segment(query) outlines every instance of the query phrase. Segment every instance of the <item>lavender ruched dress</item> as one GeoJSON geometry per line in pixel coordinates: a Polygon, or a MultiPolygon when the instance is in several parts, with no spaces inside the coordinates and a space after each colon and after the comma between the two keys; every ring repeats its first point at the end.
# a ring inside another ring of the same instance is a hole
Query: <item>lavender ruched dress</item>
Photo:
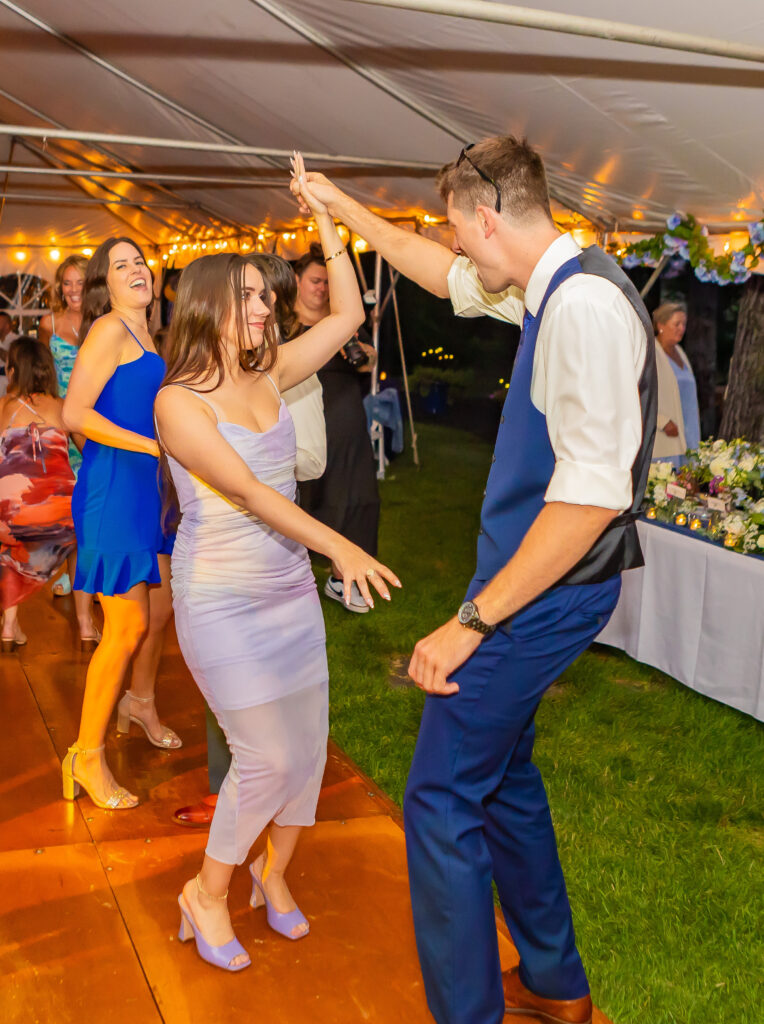
{"type": "MultiPolygon", "coordinates": [[[[222,863],[243,863],[255,839],[271,820],[280,825],[312,825],[326,758],[328,727],[328,673],[323,616],[308,555],[304,546],[285,537],[190,474],[175,459],[168,459],[182,514],[172,558],[172,590],[178,640],[186,663],[227,738],[233,762],[220,791],[206,853],[222,863]]],[[[225,420],[212,400],[205,393],[193,392],[215,411],[219,430],[260,481],[294,501],[296,452],[294,424],[282,399],[277,424],[261,434],[225,420]]]]}

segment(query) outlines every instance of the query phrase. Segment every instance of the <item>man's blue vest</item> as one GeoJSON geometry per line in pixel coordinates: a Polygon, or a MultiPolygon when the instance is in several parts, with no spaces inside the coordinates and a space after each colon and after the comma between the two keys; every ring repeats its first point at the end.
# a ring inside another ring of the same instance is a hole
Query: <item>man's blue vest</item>
{"type": "Polygon", "coordinates": [[[544,505],[544,497],[555,469],[555,457],[549,437],[545,415],[534,407],[531,400],[531,384],[535,350],[539,330],[549,298],[564,281],[576,274],[584,273],[605,278],[619,287],[634,309],[644,327],[647,339],[645,363],[638,383],[642,420],[642,441],[632,467],[633,502],[630,509],[614,519],[588,552],[558,583],[577,584],[602,582],[623,570],[644,565],[635,523],[644,495],[655,436],[657,404],[657,382],[653,332],[649,315],[634,285],[612,259],[594,245],[564,263],[553,276],[535,317],[526,312],[518,351],[502,415],[483,504],[477,550],[476,580],[489,581],[513,556],[544,505]]]}

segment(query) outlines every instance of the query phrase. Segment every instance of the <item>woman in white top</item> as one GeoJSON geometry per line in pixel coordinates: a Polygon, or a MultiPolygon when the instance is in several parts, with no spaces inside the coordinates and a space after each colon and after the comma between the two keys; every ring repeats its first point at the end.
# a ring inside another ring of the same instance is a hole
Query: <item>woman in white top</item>
{"type": "Polygon", "coordinates": [[[659,391],[656,439],[653,452],[653,460],[671,461],[677,468],[683,463],[686,450],[697,448],[700,441],[700,425],[696,383],[689,359],[679,344],[686,330],[687,316],[685,307],[681,303],[669,302],[658,307],[653,314],[656,342],[656,358],[659,391]]]}

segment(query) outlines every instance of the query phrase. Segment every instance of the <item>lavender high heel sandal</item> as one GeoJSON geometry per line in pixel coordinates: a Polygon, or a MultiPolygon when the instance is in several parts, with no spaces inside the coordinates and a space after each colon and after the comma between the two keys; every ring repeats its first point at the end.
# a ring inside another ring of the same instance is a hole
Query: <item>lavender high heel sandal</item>
{"type": "MultiPolygon", "coordinates": [[[[194,937],[198,954],[204,960],[212,965],[231,972],[239,972],[252,964],[245,949],[236,938],[221,946],[216,947],[210,946],[202,936],[200,931],[196,926],[181,893],[178,898],[181,917],[178,939],[183,943],[194,937]],[[248,956],[247,962],[236,965],[231,965],[234,958],[240,955],[248,956]]],[[[197,877],[197,886],[202,890],[197,877]]],[[[215,897],[225,899],[227,894],[222,897],[215,897]]]]}
{"type": "Polygon", "coordinates": [[[301,939],[307,936],[309,932],[309,923],[298,907],[291,912],[283,913],[277,912],[268,899],[263,886],[261,878],[256,874],[253,863],[249,868],[253,883],[250,905],[254,910],[262,906],[266,907],[267,922],[272,930],[293,941],[301,939]],[[296,935],[291,934],[294,929],[301,925],[305,925],[305,931],[296,935]]]}

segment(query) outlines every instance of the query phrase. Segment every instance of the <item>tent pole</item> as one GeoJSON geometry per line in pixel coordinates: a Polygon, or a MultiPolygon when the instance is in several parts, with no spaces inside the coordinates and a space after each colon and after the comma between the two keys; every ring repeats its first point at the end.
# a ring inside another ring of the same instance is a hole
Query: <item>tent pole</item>
{"type": "MultiPolygon", "coordinates": [[[[380,312],[380,299],[383,259],[378,250],[376,253],[375,266],[374,289],[377,301],[372,314],[372,343],[377,357],[371,374],[371,394],[376,396],[379,391],[379,348],[381,317],[380,312]]],[[[371,426],[371,437],[377,461],[377,479],[385,479],[384,429],[377,420],[373,420],[371,426]]]]}
{"type": "MultiPolygon", "coordinates": [[[[259,157],[274,157],[288,161],[293,151],[229,143],[213,143],[196,140],[187,140],[81,131],[55,128],[44,128],[22,125],[0,124],[0,135],[9,135],[24,138],[59,139],[113,145],[121,145],[198,152],[210,152],[259,157]]],[[[322,153],[305,152],[302,156],[311,161],[366,167],[393,168],[407,170],[438,170],[441,163],[382,159],[322,153]]]]}
{"type": "Polygon", "coordinates": [[[349,0],[352,2],[468,19],[612,40],[629,43],[711,55],[760,63],[764,61],[764,47],[607,20],[540,10],[484,0],[349,0]]]}
{"type": "Polygon", "coordinates": [[[418,468],[420,465],[418,453],[417,436],[413,415],[405,355],[400,322],[395,280],[392,284],[392,300],[402,369],[404,389],[412,438],[412,450],[414,463],[418,468]]]}
{"type": "Polygon", "coordinates": [[[229,185],[235,187],[285,188],[284,182],[276,178],[235,177],[199,175],[176,173],[161,173],[103,170],[88,168],[67,170],[55,168],[47,168],[25,165],[1,164],[0,173],[11,171],[14,175],[55,176],[70,176],[74,174],[83,178],[101,178],[153,183],[158,182],[184,183],[192,186],[200,184],[229,185]]]}
{"type": "Polygon", "coordinates": [[[668,254],[664,254],[655,268],[652,274],[640,292],[640,297],[644,299],[658,279],[660,275],[670,258],[668,254]]]}

